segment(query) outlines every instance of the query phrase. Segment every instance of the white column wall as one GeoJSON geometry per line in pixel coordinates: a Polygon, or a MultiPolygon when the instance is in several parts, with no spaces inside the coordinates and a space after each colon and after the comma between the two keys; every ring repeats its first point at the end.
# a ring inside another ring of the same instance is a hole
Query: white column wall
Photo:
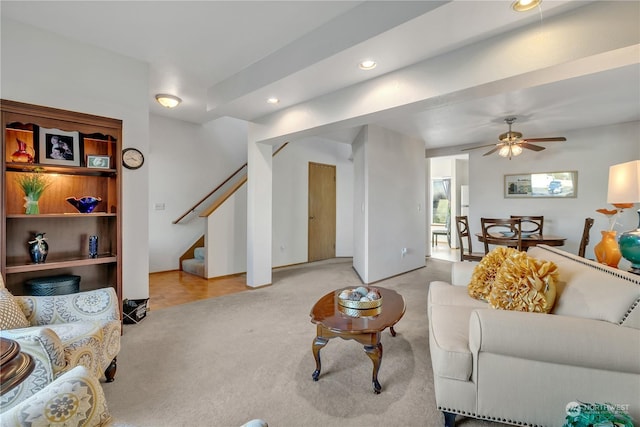
{"type": "MultiPolygon", "coordinates": [[[[366,149],[363,157],[366,168],[356,168],[356,173],[368,172],[364,176],[366,200],[365,204],[366,230],[366,270],[362,270],[360,264],[354,266],[365,283],[378,281],[425,265],[425,181],[424,142],[369,124],[364,141],[366,149]]],[[[362,149],[358,147],[357,153],[362,149]]]]}
{"type": "Polygon", "coordinates": [[[248,146],[248,171],[247,196],[247,286],[256,287],[271,284],[272,254],[272,155],[273,149],[271,145],[251,141],[252,130],[250,126],[248,146]]]}
{"type": "Polygon", "coordinates": [[[246,272],[247,266],[247,186],[245,183],[211,215],[206,219],[207,225],[205,235],[205,278],[211,278],[246,272]]]}
{"type": "MultiPolygon", "coordinates": [[[[123,121],[123,147],[137,147],[145,156],[149,153],[148,66],[144,63],[81,43],[13,21],[3,17],[1,25],[1,85],[1,98],[119,119],[123,121]]],[[[148,214],[149,162],[137,170],[122,169],[122,205],[123,249],[122,254],[123,298],[139,299],[148,297],[148,214]]]]}
{"type": "Polygon", "coordinates": [[[369,283],[369,279],[368,272],[369,268],[368,221],[368,164],[366,160],[367,154],[367,147],[366,142],[369,129],[368,126],[364,126],[359,133],[352,144],[353,152],[354,174],[353,181],[354,185],[353,208],[353,264],[354,268],[364,283],[369,283]]]}

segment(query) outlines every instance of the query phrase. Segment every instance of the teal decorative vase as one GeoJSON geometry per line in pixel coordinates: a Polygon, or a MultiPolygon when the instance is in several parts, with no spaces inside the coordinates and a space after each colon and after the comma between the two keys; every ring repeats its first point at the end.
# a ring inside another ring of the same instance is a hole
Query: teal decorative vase
{"type": "MultiPolygon", "coordinates": [[[[630,272],[636,274],[640,274],[640,220],[638,228],[638,229],[625,232],[620,236],[618,243],[622,257],[631,262],[631,267],[630,272]]],[[[640,218],[640,209],[638,212],[640,218]]]]}

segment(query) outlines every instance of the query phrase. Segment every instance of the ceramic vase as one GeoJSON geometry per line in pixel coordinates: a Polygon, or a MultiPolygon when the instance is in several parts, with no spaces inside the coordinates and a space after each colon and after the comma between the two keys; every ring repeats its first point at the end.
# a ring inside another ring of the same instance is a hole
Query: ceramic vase
{"type": "Polygon", "coordinates": [[[44,263],[46,259],[48,252],[49,247],[44,236],[45,233],[36,233],[34,239],[28,242],[29,246],[29,252],[33,263],[44,263]]]}
{"type": "Polygon", "coordinates": [[[616,269],[621,258],[621,254],[616,237],[616,231],[601,231],[602,239],[594,248],[594,253],[598,262],[614,268],[616,269]]]}
{"type": "Polygon", "coordinates": [[[11,156],[11,162],[28,163],[33,163],[34,159],[33,154],[27,151],[27,147],[26,143],[20,140],[17,140],[18,148],[11,156]]]}

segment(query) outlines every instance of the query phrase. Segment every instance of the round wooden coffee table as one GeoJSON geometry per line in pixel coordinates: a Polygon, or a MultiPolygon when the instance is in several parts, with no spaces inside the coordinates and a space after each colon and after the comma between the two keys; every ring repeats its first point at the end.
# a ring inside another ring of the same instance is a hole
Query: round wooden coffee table
{"type": "Polygon", "coordinates": [[[366,353],[373,362],[372,380],[374,392],[378,394],[382,390],[377,378],[383,354],[383,349],[380,340],[381,332],[388,327],[392,336],[396,335],[393,327],[403,316],[406,308],[404,298],[395,291],[380,287],[376,287],[380,292],[383,301],[379,309],[371,310],[352,310],[346,309],[338,304],[337,295],[345,288],[330,292],[322,297],[313,307],[310,314],[312,323],[317,324],[317,335],[312,344],[312,348],[316,364],[316,369],[312,375],[314,382],[318,380],[321,368],[320,350],[327,344],[330,339],[337,337],[347,340],[353,339],[363,345],[366,353]]]}

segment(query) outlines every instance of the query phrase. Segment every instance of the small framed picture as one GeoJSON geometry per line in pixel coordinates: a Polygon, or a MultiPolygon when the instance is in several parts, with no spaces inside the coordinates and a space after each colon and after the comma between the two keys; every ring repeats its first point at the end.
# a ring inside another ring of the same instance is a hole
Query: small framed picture
{"type": "Polygon", "coordinates": [[[86,164],[87,168],[110,169],[110,156],[106,155],[87,155],[87,160],[86,164]]]}
{"type": "Polygon", "coordinates": [[[69,132],[56,129],[52,129],[40,128],[39,133],[39,163],[46,164],[76,166],[80,166],[79,132],[69,132]]]}

